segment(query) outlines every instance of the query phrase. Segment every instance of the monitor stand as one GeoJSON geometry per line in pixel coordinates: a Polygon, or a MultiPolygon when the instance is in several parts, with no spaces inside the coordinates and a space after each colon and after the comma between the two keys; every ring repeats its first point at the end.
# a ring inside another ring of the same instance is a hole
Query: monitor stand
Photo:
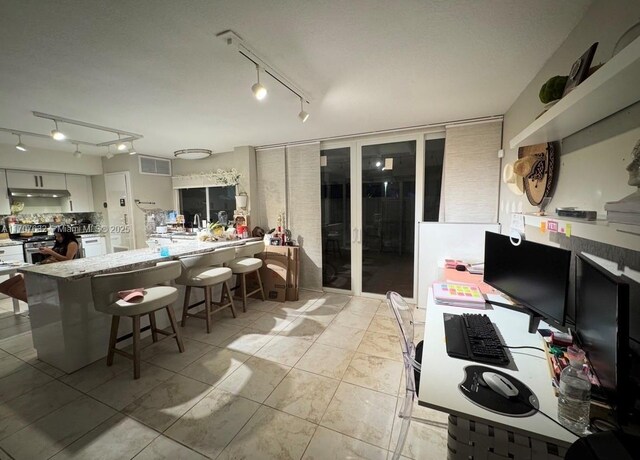
{"type": "Polygon", "coordinates": [[[540,321],[543,317],[537,313],[529,309],[525,306],[516,304],[508,304],[490,300],[486,300],[489,304],[502,307],[508,309],[529,315],[529,320],[528,333],[535,334],[538,330],[540,321]]]}

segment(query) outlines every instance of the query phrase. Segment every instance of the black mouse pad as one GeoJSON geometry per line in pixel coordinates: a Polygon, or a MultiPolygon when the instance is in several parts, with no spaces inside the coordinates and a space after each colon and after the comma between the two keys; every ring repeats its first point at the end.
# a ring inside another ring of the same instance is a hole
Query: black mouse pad
{"type": "Polygon", "coordinates": [[[528,387],[513,376],[499,370],[478,365],[472,365],[464,367],[465,375],[463,382],[459,384],[459,388],[463,395],[475,404],[481,407],[496,413],[507,416],[522,417],[533,415],[539,407],[538,399],[528,387]],[[483,372],[492,372],[504,376],[518,389],[519,393],[516,397],[507,398],[497,393],[487,385],[482,378],[483,372]]]}

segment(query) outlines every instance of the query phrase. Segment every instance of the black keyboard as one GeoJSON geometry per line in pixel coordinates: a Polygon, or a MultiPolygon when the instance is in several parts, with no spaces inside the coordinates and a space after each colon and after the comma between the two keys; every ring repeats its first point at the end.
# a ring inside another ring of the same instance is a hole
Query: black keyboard
{"type": "Polygon", "coordinates": [[[471,314],[455,315],[444,313],[444,320],[447,354],[452,357],[490,364],[503,365],[509,364],[510,360],[505,351],[496,329],[487,315],[479,314],[471,314]]]}

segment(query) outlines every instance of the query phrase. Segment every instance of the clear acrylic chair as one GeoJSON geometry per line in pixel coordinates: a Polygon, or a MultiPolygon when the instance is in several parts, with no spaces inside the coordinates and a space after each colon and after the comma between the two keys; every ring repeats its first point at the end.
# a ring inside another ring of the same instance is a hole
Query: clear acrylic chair
{"type": "Polygon", "coordinates": [[[404,399],[400,406],[398,417],[403,420],[393,456],[393,460],[399,459],[408,435],[411,420],[422,423],[442,427],[442,424],[421,418],[413,417],[412,415],[415,398],[419,395],[419,386],[421,367],[423,342],[414,343],[414,324],[421,324],[413,321],[412,308],[398,292],[390,291],[386,294],[387,302],[398,329],[398,334],[402,351],[406,385],[404,399]]]}

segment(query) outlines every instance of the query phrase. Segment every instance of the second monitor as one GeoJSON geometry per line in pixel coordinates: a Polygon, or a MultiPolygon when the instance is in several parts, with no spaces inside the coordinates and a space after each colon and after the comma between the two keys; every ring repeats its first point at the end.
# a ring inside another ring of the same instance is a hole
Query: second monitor
{"type": "Polygon", "coordinates": [[[570,251],[546,245],[522,240],[519,245],[514,245],[508,236],[490,232],[485,233],[484,282],[511,297],[536,315],[560,326],[564,326],[571,256],[570,251]]]}

